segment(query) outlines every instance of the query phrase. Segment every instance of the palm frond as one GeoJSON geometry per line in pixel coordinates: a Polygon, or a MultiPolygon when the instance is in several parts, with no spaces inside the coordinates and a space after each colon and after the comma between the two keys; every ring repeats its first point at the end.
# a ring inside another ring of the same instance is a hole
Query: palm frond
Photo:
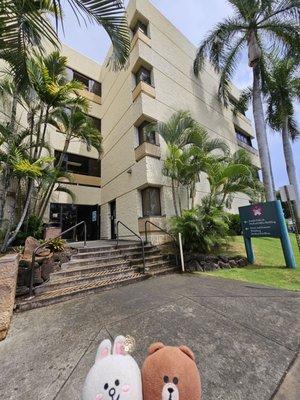
{"type": "MultiPolygon", "coordinates": [[[[123,0],[68,0],[75,14],[84,19],[87,17],[91,22],[95,22],[103,26],[112,41],[113,47],[113,51],[108,63],[113,66],[114,69],[119,69],[125,66],[128,61],[131,46],[129,30],[127,22],[126,13],[123,0]]],[[[53,5],[57,10],[61,11],[61,0],[52,0],[53,5]]]]}
{"type": "Polygon", "coordinates": [[[61,192],[68,194],[71,198],[73,204],[76,200],[76,196],[72,190],[64,186],[59,185],[55,190],[55,191],[60,192],[61,192]]]}

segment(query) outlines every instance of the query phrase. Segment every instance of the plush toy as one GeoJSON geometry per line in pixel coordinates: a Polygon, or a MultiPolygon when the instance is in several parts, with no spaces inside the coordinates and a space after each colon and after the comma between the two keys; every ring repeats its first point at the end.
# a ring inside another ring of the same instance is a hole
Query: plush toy
{"type": "Polygon", "coordinates": [[[188,347],[184,346],[177,347],[165,346],[161,343],[153,343],[148,350],[148,355],[142,367],[143,397],[144,400],[201,400],[201,386],[200,375],[195,362],[195,358],[193,353],[188,347]]]}
{"type": "Polygon", "coordinates": [[[82,396],[82,400],[142,400],[142,386],[140,370],[135,360],[128,353],[129,349],[126,344],[126,340],[124,336],[119,336],[114,340],[113,351],[111,354],[112,345],[110,340],[106,339],[100,345],[97,352],[95,363],[89,372],[85,381],[82,396]]]}

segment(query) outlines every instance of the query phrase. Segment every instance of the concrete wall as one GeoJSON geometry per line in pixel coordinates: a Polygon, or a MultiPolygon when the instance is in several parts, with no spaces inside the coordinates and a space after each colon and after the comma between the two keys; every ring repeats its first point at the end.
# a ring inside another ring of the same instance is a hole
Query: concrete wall
{"type": "MultiPolygon", "coordinates": [[[[143,118],[162,121],[167,121],[173,113],[179,110],[190,110],[192,114],[208,132],[211,137],[225,139],[232,152],[239,148],[236,138],[235,125],[253,137],[253,132],[250,121],[242,115],[234,117],[232,111],[221,106],[217,98],[218,76],[208,63],[198,79],[194,75],[192,69],[196,49],[148,0],[131,0],[128,6],[128,21],[133,26],[137,18],[148,21],[148,37],[140,33],[135,35],[128,68],[117,74],[103,66],[101,78],[103,93],[102,111],[103,118],[104,152],[102,168],[103,173],[102,202],[102,221],[110,215],[106,204],[116,198],[117,210],[117,218],[128,224],[133,230],[137,231],[137,217],[142,217],[140,189],[148,185],[161,186],[162,214],[168,216],[174,215],[170,181],[162,175],[162,164],[166,154],[166,145],[160,137],[161,159],[148,156],[135,160],[136,134],[134,126],[138,121],[142,122],[143,118]],[[133,73],[140,65],[152,66],[153,87],[136,88],[133,73]]],[[[209,191],[209,185],[204,175],[201,182],[197,187],[197,202],[209,191]]],[[[234,201],[232,211],[237,213],[237,207],[248,203],[246,196],[240,195],[234,201]]],[[[187,202],[186,190],[182,192],[183,206],[187,202]]],[[[232,87],[233,96],[238,97],[239,93],[236,87],[232,87]]],[[[254,154],[254,163],[259,165],[258,157],[254,154]]]]}

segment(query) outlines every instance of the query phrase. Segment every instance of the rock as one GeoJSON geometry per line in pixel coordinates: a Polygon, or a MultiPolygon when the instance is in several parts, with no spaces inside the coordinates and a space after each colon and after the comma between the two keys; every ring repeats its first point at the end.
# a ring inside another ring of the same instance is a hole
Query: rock
{"type": "Polygon", "coordinates": [[[206,263],[205,267],[205,271],[212,271],[216,270],[220,268],[219,265],[213,262],[209,262],[207,263],[206,263]]]}
{"type": "Polygon", "coordinates": [[[231,267],[236,267],[237,265],[236,261],[232,259],[232,260],[229,261],[230,268],[231,267]]]}
{"type": "Polygon", "coordinates": [[[224,269],[230,269],[231,267],[229,262],[225,263],[224,264],[224,269]]]}
{"type": "Polygon", "coordinates": [[[59,260],[57,263],[54,259],[56,258],[52,257],[51,259],[45,259],[42,264],[41,267],[41,275],[43,280],[45,281],[49,279],[51,273],[55,272],[60,270],[60,265],[59,260]]]}
{"type": "Polygon", "coordinates": [[[186,265],[186,269],[189,273],[190,272],[198,271],[198,268],[202,268],[201,267],[200,263],[197,260],[193,259],[195,260],[190,260],[186,265]]]}
{"type": "Polygon", "coordinates": [[[16,297],[25,295],[29,294],[29,287],[27,286],[18,286],[16,292],[16,297]]]}
{"type": "Polygon", "coordinates": [[[218,264],[221,269],[226,269],[230,268],[230,266],[228,262],[219,261],[218,264]]]}
{"type": "Polygon", "coordinates": [[[220,254],[222,255],[219,255],[219,258],[222,262],[227,263],[229,262],[229,260],[228,256],[224,255],[220,254]]]}
{"type": "Polygon", "coordinates": [[[23,257],[25,259],[31,259],[34,251],[40,244],[38,240],[33,237],[30,236],[26,239],[24,248],[23,257]]]}
{"type": "Polygon", "coordinates": [[[239,267],[244,267],[248,265],[248,263],[247,259],[243,258],[240,259],[236,261],[236,262],[239,267]]]}
{"type": "Polygon", "coordinates": [[[34,274],[34,285],[39,285],[43,283],[45,281],[42,279],[41,268],[39,265],[36,269],[35,267],[34,274]]]}
{"type": "MultiPolygon", "coordinates": [[[[21,259],[27,261],[31,261],[34,250],[39,246],[40,246],[40,242],[36,239],[34,237],[28,236],[25,242],[24,251],[22,255],[21,259]]],[[[47,257],[51,258],[52,254],[49,249],[45,248],[43,248],[37,251],[36,260],[41,260],[47,257]]]]}

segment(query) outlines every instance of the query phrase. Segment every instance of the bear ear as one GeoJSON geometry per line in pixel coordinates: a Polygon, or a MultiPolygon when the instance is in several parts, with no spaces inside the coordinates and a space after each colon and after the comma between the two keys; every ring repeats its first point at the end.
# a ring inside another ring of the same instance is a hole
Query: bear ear
{"type": "Polygon", "coordinates": [[[106,339],[102,341],[97,351],[96,357],[95,361],[102,359],[106,357],[111,354],[111,350],[112,346],[111,341],[108,339],[106,339]]]}
{"type": "Polygon", "coordinates": [[[179,349],[194,361],[195,361],[195,357],[194,354],[190,348],[186,346],[180,346],[179,349]]]}
{"type": "Polygon", "coordinates": [[[125,337],[120,335],[115,338],[113,350],[113,355],[124,355],[126,354],[125,347],[125,342],[126,338],[125,337]]]}
{"type": "Polygon", "coordinates": [[[159,342],[155,342],[157,343],[153,343],[148,349],[148,355],[154,354],[157,351],[165,347],[163,343],[159,342]]]}

